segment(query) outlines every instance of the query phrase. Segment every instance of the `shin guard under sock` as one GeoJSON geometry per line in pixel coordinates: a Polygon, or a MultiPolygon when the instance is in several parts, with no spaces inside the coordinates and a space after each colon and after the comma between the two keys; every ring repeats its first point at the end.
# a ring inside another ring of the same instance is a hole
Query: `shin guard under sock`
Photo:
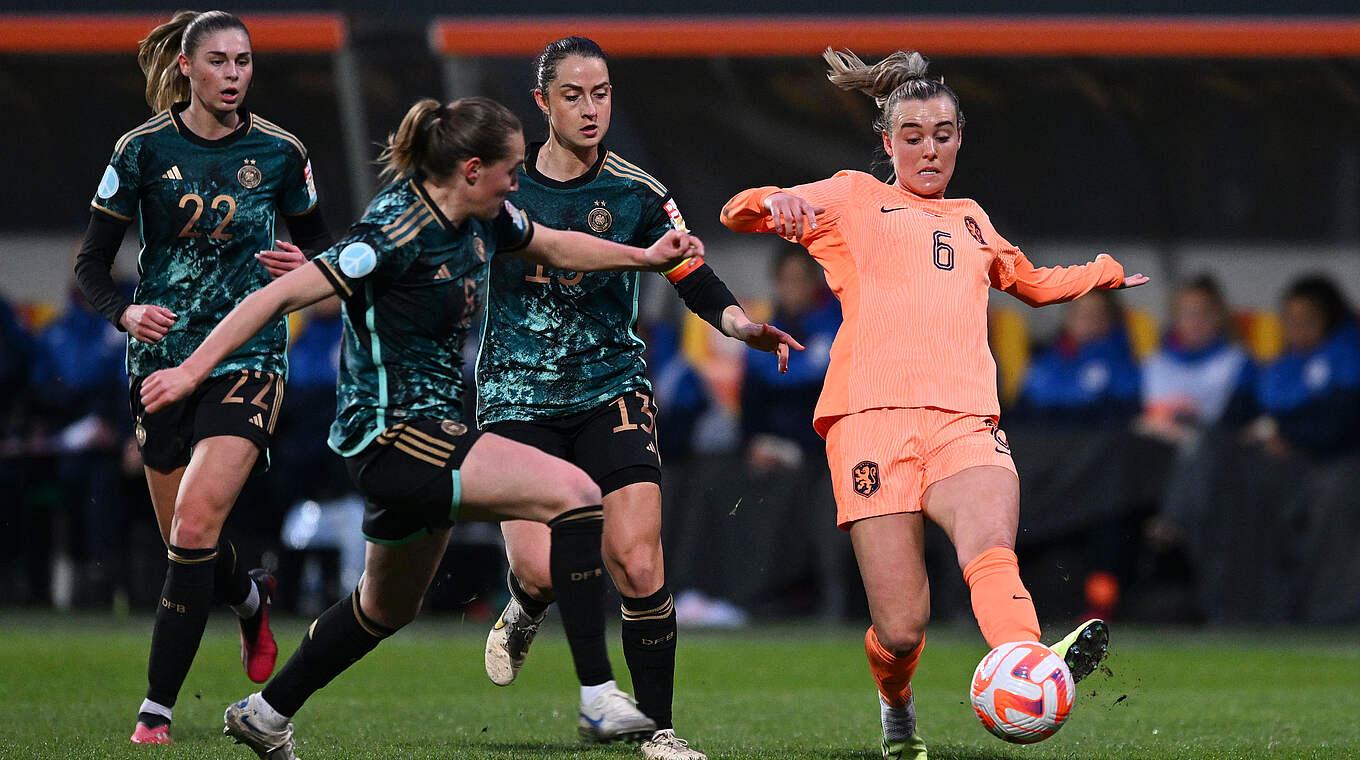
{"type": "Polygon", "coordinates": [[[622,639],[625,658],[632,677],[633,686],[639,709],[656,723],[658,729],[672,728],[672,709],[677,631],[674,601],[667,587],[663,584],[660,590],[646,597],[636,598],[622,597],[622,639]]]}
{"type": "Polygon", "coordinates": [[[908,654],[899,656],[886,649],[878,638],[875,628],[871,625],[865,633],[865,648],[871,671],[881,696],[886,704],[892,707],[904,707],[911,696],[910,684],[924,647],[924,636],[915,648],[908,654]]]}
{"type": "Polygon", "coordinates": [[[147,699],[167,707],[173,707],[199,646],[212,603],[217,548],[188,549],[170,545],[168,549],[168,564],[165,583],[156,613],[149,658],[147,699]]]}
{"type": "Polygon", "coordinates": [[[313,622],[298,648],[262,692],[265,701],[282,715],[292,717],[310,696],[368,653],[396,630],[379,625],[366,616],[361,609],[358,589],[325,611],[313,622]]]}
{"type": "Polygon", "coordinates": [[[1033,602],[1019,575],[1017,558],[1013,550],[1006,547],[995,547],[981,553],[966,565],[963,572],[965,581],[971,589],[972,607],[982,633],[989,647],[1015,641],[1039,641],[1040,630],[1033,602]]]}
{"type": "Polygon", "coordinates": [[[604,614],[604,571],[601,549],[603,514],[600,504],[568,511],[549,522],[551,533],[550,566],[551,579],[580,684],[584,686],[596,685],[613,679],[607,654],[604,614]]]}

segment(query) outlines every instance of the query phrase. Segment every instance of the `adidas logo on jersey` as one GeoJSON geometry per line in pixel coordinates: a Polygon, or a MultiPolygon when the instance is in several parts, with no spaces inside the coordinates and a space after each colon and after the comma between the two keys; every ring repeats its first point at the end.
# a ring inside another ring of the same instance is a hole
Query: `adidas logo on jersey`
{"type": "Polygon", "coordinates": [[[162,178],[180,180],[184,179],[177,165],[172,165],[172,167],[161,175],[162,178]]]}
{"type": "Polygon", "coordinates": [[[441,265],[434,275],[434,280],[438,281],[441,280],[445,280],[451,278],[451,274],[447,266],[448,265],[441,265]]]}
{"type": "Polygon", "coordinates": [[[250,420],[250,422],[258,427],[263,428],[264,426],[264,421],[261,413],[256,413],[250,420]]]}

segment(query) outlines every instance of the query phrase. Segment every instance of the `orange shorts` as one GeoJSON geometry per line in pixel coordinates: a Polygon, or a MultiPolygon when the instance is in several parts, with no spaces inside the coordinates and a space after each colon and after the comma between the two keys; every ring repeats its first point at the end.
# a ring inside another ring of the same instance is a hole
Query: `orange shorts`
{"type": "Polygon", "coordinates": [[[837,523],[843,530],[856,520],[882,515],[921,511],[924,491],[932,484],[971,467],[993,465],[1016,472],[1005,435],[998,425],[998,419],[931,408],[881,408],[845,415],[833,422],[824,438],[837,508],[837,523]]]}

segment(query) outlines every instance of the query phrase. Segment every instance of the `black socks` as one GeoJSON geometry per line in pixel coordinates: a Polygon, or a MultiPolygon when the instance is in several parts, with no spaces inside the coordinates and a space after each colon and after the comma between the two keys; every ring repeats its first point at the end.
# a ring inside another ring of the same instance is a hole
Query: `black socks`
{"type": "Polygon", "coordinates": [[[603,509],[599,504],[568,511],[548,523],[551,530],[550,571],[552,583],[580,683],[586,686],[597,685],[613,679],[605,641],[604,607],[605,573],[601,552],[603,509]]]}
{"type": "Polygon", "coordinates": [[[147,699],[167,707],[173,707],[200,643],[213,600],[217,548],[186,549],[170,545],[168,552],[169,560],[165,583],[155,618],[149,659],[147,699]]]}
{"type": "Polygon", "coordinates": [[[674,600],[664,583],[659,590],[649,596],[640,598],[622,597],[622,639],[626,662],[631,673],[633,685],[639,709],[656,722],[658,729],[672,728],[672,708],[677,630],[674,600]]]}
{"type": "Polygon", "coordinates": [[[312,624],[299,647],[263,691],[262,696],[281,715],[292,717],[310,696],[368,653],[395,630],[377,624],[362,612],[358,589],[325,611],[312,624]]]}

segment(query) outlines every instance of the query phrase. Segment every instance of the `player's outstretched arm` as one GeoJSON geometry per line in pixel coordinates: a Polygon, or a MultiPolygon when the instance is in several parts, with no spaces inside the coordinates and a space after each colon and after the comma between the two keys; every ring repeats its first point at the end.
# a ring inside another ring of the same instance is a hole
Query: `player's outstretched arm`
{"type": "Polygon", "coordinates": [[[152,373],[142,384],[141,398],[148,412],[154,412],[189,395],[225,357],[248,341],[265,326],[283,315],[305,307],[334,293],[332,286],[317,266],[304,266],[292,271],[246,297],[215,327],[201,345],[179,366],[152,373]]]}
{"type": "MultiPolygon", "coordinates": [[[[1023,253],[1016,252],[1013,279],[1008,285],[1003,278],[1001,289],[1033,307],[1074,300],[1095,289],[1119,289],[1139,286],[1148,282],[1149,278],[1142,274],[1126,275],[1122,266],[1108,254],[1099,254],[1094,261],[1078,266],[1035,268],[1023,253]]],[[[992,281],[997,282],[995,273],[992,281]]]]}
{"type": "Polygon", "coordinates": [[[779,372],[782,374],[788,371],[790,348],[803,352],[804,346],[791,336],[771,324],[753,322],[739,305],[733,305],[724,310],[722,317],[722,331],[729,336],[742,341],[751,347],[777,356],[779,372]]]}
{"type": "Polygon", "coordinates": [[[744,191],[731,198],[721,211],[720,222],[737,232],[774,232],[793,240],[801,240],[805,232],[817,229],[817,216],[825,212],[825,208],[814,205],[802,197],[775,187],[763,187],[744,191]]]}
{"type": "Polygon", "coordinates": [[[698,238],[686,232],[670,230],[646,249],[629,246],[598,238],[584,233],[554,229],[535,224],[533,237],[520,254],[532,262],[570,271],[598,271],[631,269],[661,271],[672,268],[691,257],[703,257],[703,244],[698,238]]]}

